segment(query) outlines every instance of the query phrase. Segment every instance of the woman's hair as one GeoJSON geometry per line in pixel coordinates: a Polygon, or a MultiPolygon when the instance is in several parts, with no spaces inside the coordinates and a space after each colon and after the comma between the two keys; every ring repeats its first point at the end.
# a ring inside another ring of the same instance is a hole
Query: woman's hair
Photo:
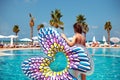
{"type": "Polygon", "coordinates": [[[82,25],[81,27],[80,23],[75,23],[73,26],[75,32],[77,32],[81,34],[82,34],[82,25]]]}

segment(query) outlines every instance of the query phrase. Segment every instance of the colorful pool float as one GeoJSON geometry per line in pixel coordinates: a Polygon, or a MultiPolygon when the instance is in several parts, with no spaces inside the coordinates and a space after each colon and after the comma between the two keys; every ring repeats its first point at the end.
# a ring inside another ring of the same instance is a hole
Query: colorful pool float
{"type": "Polygon", "coordinates": [[[41,57],[43,56],[38,57],[34,57],[24,61],[22,64],[22,69],[24,73],[25,74],[30,78],[37,80],[77,80],[77,78],[76,78],[70,73],[69,69],[77,70],[84,74],[87,74],[92,72],[93,68],[92,60],[88,53],[86,49],[80,46],[79,47],[77,46],[69,47],[65,41],[57,31],[53,28],[41,28],[39,31],[38,36],[40,45],[42,49],[47,56],[48,57],[41,57]]]}

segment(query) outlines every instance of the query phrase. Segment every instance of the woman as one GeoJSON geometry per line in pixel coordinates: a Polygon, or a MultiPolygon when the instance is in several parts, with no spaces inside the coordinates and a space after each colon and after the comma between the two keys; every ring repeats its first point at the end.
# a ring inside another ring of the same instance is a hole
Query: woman
{"type": "MultiPolygon", "coordinates": [[[[79,23],[75,23],[73,26],[75,35],[73,37],[72,41],[69,41],[67,37],[63,34],[60,35],[64,38],[68,45],[72,47],[72,46],[76,45],[77,46],[81,46],[79,45],[85,46],[85,38],[82,34],[82,27],[79,23]]],[[[81,74],[81,80],[86,80],[86,75],[85,74],[81,74]]],[[[77,79],[78,75],[78,71],[75,71],[75,76],[77,79]]]]}

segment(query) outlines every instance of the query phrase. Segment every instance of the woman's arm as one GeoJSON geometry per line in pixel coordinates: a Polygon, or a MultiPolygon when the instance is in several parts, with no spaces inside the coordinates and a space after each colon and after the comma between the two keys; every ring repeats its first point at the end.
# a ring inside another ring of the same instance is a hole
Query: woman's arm
{"type": "Polygon", "coordinates": [[[71,47],[75,45],[76,37],[74,35],[72,41],[68,40],[68,38],[63,34],[61,34],[62,38],[64,38],[68,45],[71,47]]]}

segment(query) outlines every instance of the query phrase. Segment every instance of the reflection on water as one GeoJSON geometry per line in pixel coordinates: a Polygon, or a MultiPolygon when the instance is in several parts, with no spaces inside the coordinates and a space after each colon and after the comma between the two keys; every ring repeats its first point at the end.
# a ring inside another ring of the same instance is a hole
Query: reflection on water
{"type": "MultiPolygon", "coordinates": [[[[92,75],[88,76],[87,75],[87,80],[119,80],[120,78],[120,51],[119,47],[118,49],[104,48],[92,48],[94,49],[89,48],[88,50],[90,54],[94,54],[95,55],[91,58],[93,58],[95,67],[94,68],[94,73],[92,75]]],[[[28,77],[26,77],[23,73],[21,69],[21,63],[25,60],[32,57],[36,57],[41,56],[39,57],[47,56],[42,54],[44,54],[43,51],[39,50],[14,50],[12,51],[4,51],[3,53],[9,54],[13,54],[15,55],[7,56],[0,56],[0,80],[29,80],[28,77]],[[12,74],[13,73],[15,74],[12,74]]]]}
{"type": "Polygon", "coordinates": [[[92,48],[88,49],[89,51],[92,55],[93,56],[102,56],[115,57],[120,57],[120,53],[119,55],[120,51],[120,49],[118,48],[95,48],[91,49],[92,48]]]}
{"type": "Polygon", "coordinates": [[[92,55],[94,55],[96,50],[94,47],[92,50],[92,55]]]}
{"type": "Polygon", "coordinates": [[[103,48],[103,56],[105,56],[106,50],[106,48],[103,48]]]}

